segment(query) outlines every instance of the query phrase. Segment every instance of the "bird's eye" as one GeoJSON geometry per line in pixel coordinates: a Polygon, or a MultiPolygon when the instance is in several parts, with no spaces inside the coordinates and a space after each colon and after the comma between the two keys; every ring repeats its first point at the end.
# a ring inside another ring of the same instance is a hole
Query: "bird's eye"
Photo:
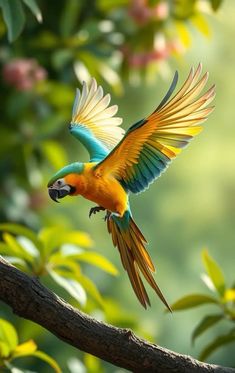
{"type": "Polygon", "coordinates": [[[57,182],[58,185],[61,185],[62,183],[61,179],[60,181],[59,179],[57,182]]]}

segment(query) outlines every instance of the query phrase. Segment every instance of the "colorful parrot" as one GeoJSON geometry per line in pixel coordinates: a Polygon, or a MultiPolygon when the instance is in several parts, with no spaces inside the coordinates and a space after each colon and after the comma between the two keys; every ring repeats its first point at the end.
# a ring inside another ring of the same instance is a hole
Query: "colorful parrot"
{"type": "Polygon", "coordinates": [[[201,93],[208,79],[208,73],[200,77],[203,65],[199,64],[196,70],[191,68],[189,75],[179,91],[171,98],[178,80],[178,75],[176,71],[171,85],[165,96],[152,114],[131,126],[126,133],[120,126],[122,119],[114,116],[118,109],[117,105],[109,106],[110,100],[110,94],[104,95],[102,87],[97,85],[96,80],[92,79],[90,85],[83,83],[82,94],[78,89],[72,112],[72,119],[69,129],[72,135],[82,143],[88,151],[90,156],[90,161],[86,163],[77,162],[67,165],[56,173],[48,183],[49,196],[55,201],[68,195],[73,196],[80,195],[96,204],[90,211],[89,216],[101,210],[106,210],[106,216],[107,228],[112,237],[113,243],[118,248],[123,266],[127,272],[136,296],[145,309],[151,303],[141,278],[142,274],[146,280],[169,310],[171,309],[154,279],[153,274],[155,267],[146,249],[147,241],[133,220],[129,202],[129,193],[139,193],[147,189],[152,182],[158,178],[176,156],[202,128],[199,124],[205,121],[214,108],[209,106],[215,95],[215,85],[203,94],[201,93]]]}

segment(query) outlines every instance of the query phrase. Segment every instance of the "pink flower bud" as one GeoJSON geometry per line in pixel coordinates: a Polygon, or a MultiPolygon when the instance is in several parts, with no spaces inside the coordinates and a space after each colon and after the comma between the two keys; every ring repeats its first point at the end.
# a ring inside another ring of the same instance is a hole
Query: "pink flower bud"
{"type": "Polygon", "coordinates": [[[47,73],[45,69],[39,65],[35,59],[16,59],[7,63],[3,68],[3,77],[6,83],[14,87],[20,91],[27,91],[32,90],[36,82],[42,80],[46,79],[47,73]]]}
{"type": "Polygon", "coordinates": [[[167,18],[169,14],[169,8],[168,4],[164,1],[159,3],[153,8],[152,15],[153,17],[159,20],[163,20],[167,18]]]}

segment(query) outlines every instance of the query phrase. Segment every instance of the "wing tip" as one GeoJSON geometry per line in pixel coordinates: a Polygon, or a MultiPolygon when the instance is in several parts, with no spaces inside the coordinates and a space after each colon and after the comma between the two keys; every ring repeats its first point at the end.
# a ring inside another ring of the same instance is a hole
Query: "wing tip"
{"type": "Polygon", "coordinates": [[[179,75],[177,70],[176,70],[171,84],[170,87],[158,106],[155,110],[154,112],[156,112],[162,108],[167,102],[171,96],[175,89],[178,82],[179,75]]]}

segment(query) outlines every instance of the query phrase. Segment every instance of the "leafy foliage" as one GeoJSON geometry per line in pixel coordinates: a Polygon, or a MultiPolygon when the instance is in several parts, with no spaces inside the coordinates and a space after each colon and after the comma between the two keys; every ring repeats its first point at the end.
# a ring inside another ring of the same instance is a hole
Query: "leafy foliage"
{"type": "Polygon", "coordinates": [[[130,68],[146,69],[147,74],[151,71],[158,71],[158,65],[165,61],[171,56],[180,55],[189,44],[184,41],[190,37],[190,24],[196,27],[199,32],[206,36],[210,35],[208,23],[205,16],[206,12],[217,11],[221,5],[222,0],[208,0],[206,5],[197,0],[184,0],[178,1],[160,0],[156,1],[146,0],[135,1],[121,0],[99,0],[88,3],[84,0],[80,1],[70,0],[55,7],[47,2],[40,2],[41,11],[35,0],[2,0],[0,4],[5,22],[7,26],[8,38],[11,42],[16,40],[25,28],[24,33],[27,37],[29,44],[41,52],[57,50],[53,53],[53,68],[60,70],[70,65],[75,61],[75,72],[81,80],[89,74],[107,81],[117,92],[121,92],[120,72],[124,75],[133,75],[130,68]],[[29,9],[39,23],[26,22],[27,14],[25,8],[29,9]],[[53,13],[58,22],[57,26],[47,18],[53,13]],[[37,35],[37,43],[28,36],[30,31],[37,35]],[[42,15],[43,14],[45,24],[43,30],[41,29],[42,15]],[[119,58],[116,58],[118,50],[119,58]]]}
{"type": "Polygon", "coordinates": [[[194,343],[196,339],[208,330],[224,320],[229,320],[231,326],[227,333],[218,336],[203,348],[198,359],[205,360],[218,348],[235,341],[235,287],[227,287],[222,270],[216,262],[205,249],[202,254],[203,263],[207,274],[203,276],[203,280],[212,293],[213,295],[208,296],[207,294],[191,294],[181,298],[171,305],[172,311],[180,311],[202,305],[207,304],[213,305],[217,308],[217,312],[212,314],[206,315],[195,328],[192,334],[192,342],[194,343]]]}
{"type": "Polygon", "coordinates": [[[45,228],[40,230],[38,234],[23,226],[16,224],[7,223],[5,224],[0,224],[0,228],[3,232],[3,242],[0,243],[0,254],[4,255],[12,263],[24,271],[32,274],[38,277],[48,275],[60,286],[64,288],[80,305],[85,306],[87,297],[86,292],[100,305],[103,306],[103,300],[95,284],[82,272],[81,263],[86,263],[95,266],[112,275],[117,275],[117,271],[113,264],[101,255],[92,251],[85,251],[91,248],[92,242],[89,236],[83,232],[77,231],[67,231],[57,227],[45,228]]]}
{"type": "MultiPolygon", "coordinates": [[[[51,357],[47,354],[39,350],[38,349],[35,343],[32,339],[27,341],[23,343],[19,343],[18,335],[13,325],[4,319],[0,319],[0,369],[8,368],[8,371],[12,372],[12,373],[16,371],[16,368],[12,365],[12,361],[16,359],[28,357],[36,357],[40,359],[50,365],[56,373],[61,373],[61,370],[56,361],[51,357]]],[[[17,372],[23,372],[17,368],[17,372]]]]}
{"type": "Polygon", "coordinates": [[[24,27],[26,18],[24,9],[23,4],[27,6],[35,16],[39,23],[42,21],[42,16],[39,8],[35,0],[1,0],[0,5],[2,9],[3,15],[4,20],[7,26],[8,34],[8,38],[10,42],[14,41],[21,33],[24,27]]]}

